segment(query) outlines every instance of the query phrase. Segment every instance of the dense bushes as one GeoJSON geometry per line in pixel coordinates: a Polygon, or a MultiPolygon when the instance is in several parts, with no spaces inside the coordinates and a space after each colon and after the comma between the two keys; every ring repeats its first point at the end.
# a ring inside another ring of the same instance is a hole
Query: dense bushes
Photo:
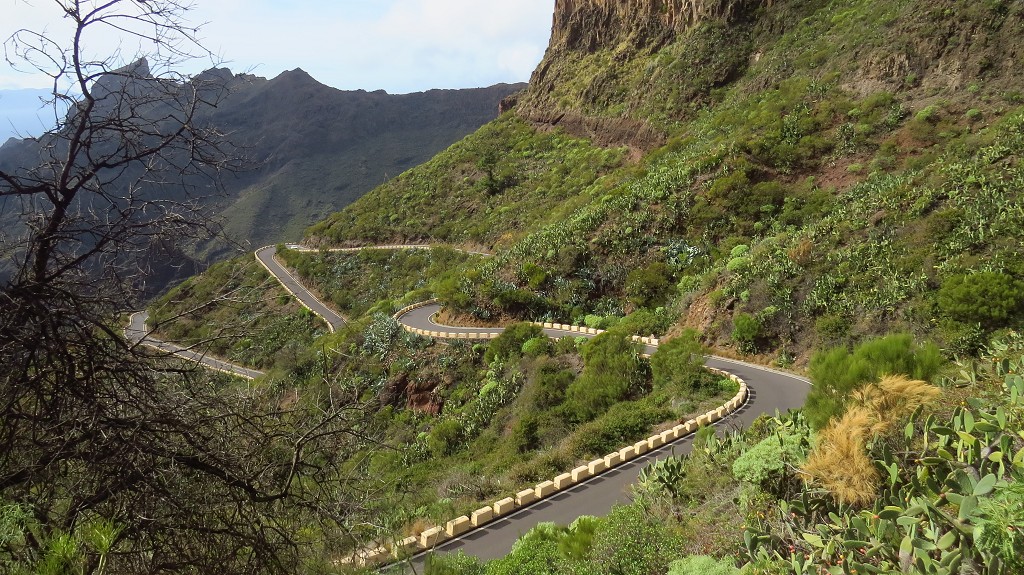
{"type": "Polygon", "coordinates": [[[630,397],[636,397],[646,389],[649,376],[648,366],[640,355],[638,345],[627,336],[612,332],[605,332],[584,345],[582,351],[585,366],[581,376],[567,389],[567,416],[578,423],[588,421],[603,413],[614,404],[630,397]]]}
{"type": "Polygon", "coordinates": [[[650,360],[651,368],[655,389],[667,389],[672,391],[685,392],[697,391],[705,380],[704,359],[707,351],[700,342],[699,333],[693,330],[687,330],[682,334],[660,345],[650,360]]]}
{"type": "Polygon", "coordinates": [[[733,340],[740,344],[742,350],[748,352],[753,351],[756,347],[757,341],[762,337],[763,327],[761,320],[757,317],[746,313],[738,313],[733,321],[734,325],[732,336],[733,340]]]}
{"type": "Polygon", "coordinates": [[[848,397],[865,383],[879,380],[882,375],[904,374],[915,379],[929,381],[936,375],[945,362],[937,346],[930,343],[916,344],[910,334],[898,334],[866,341],[855,348],[852,352],[842,346],[815,354],[810,361],[809,374],[814,385],[807,399],[805,410],[808,420],[815,429],[821,429],[833,418],[843,414],[848,397]]]}
{"type": "Polygon", "coordinates": [[[948,316],[960,322],[977,323],[988,329],[1002,327],[1019,315],[1024,307],[1024,282],[1004,273],[992,272],[979,272],[966,275],[955,275],[946,280],[939,291],[937,297],[940,310],[948,316]]]}
{"type": "Polygon", "coordinates": [[[664,262],[655,262],[646,267],[637,269],[629,273],[625,285],[626,299],[638,307],[654,307],[661,304],[666,300],[674,286],[669,268],[664,262]]]}
{"type": "Polygon", "coordinates": [[[571,450],[572,455],[580,459],[602,456],[620,448],[634,438],[642,436],[649,431],[652,425],[671,419],[674,413],[669,409],[652,407],[641,401],[617,403],[604,414],[596,419],[579,427],[573,435],[571,450]]]}
{"type": "Polygon", "coordinates": [[[489,364],[497,358],[508,360],[520,357],[524,352],[524,344],[533,339],[545,337],[541,327],[527,322],[520,322],[507,327],[498,337],[491,341],[485,354],[485,362],[489,364]]]}

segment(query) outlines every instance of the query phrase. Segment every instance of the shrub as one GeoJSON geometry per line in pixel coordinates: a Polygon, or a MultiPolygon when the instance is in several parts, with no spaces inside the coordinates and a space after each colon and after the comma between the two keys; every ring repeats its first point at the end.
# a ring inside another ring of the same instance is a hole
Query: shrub
{"type": "Polygon", "coordinates": [[[543,310],[547,304],[546,300],[527,290],[519,289],[512,289],[498,294],[494,299],[494,304],[498,307],[507,311],[513,314],[518,314],[537,313],[543,310]]]}
{"type": "Polygon", "coordinates": [[[1024,573],[1024,556],[1021,552],[1024,547],[1024,484],[1017,482],[1002,486],[998,486],[993,497],[985,500],[981,507],[983,520],[979,524],[975,541],[981,551],[991,556],[999,558],[1007,572],[1024,573]]]}
{"type": "Polygon", "coordinates": [[[537,416],[532,413],[527,413],[517,420],[510,434],[509,440],[514,449],[520,453],[526,453],[539,447],[539,442],[538,430],[539,424],[537,416]]]}
{"type": "Polygon", "coordinates": [[[537,289],[544,284],[548,277],[547,272],[542,268],[530,262],[526,262],[521,267],[522,274],[525,278],[530,289],[537,289]]]}
{"type": "Polygon", "coordinates": [[[878,472],[867,451],[867,443],[874,435],[887,433],[920,406],[936,398],[939,394],[938,389],[920,380],[912,380],[902,375],[884,377],[877,383],[870,384],[853,393],[853,404],[840,419],[832,421],[819,435],[817,444],[807,460],[803,470],[810,478],[828,491],[842,504],[861,506],[871,503],[875,498],[879,482],[878,472]]]}
{"type": "Polygon", "coordinates": [[[550,354],[553,348],[552,343],[548,337],[543,335],[539,337],[531,338],[522,344],[521,351],[524,356],[537,357],[537,356],[550,354]]]}
{"type": "Polygon", "coordinates": [[[592,560],[600,572],[624,575],[647,575],[667,572],[672,557],[679,556],[683,544],[681,538],[675,534],[663,523],[658,521],[639,505],[615,507],[607,518],[605,527],[599,530],[594,538],[592,560]]]}
{"type": "Polygon", "coordinates": [[[440,555],[429,555],[426,560],[424,575],[485,575],[487,571],[477,558],[466,555],[462,550],[458,554],[440,555]]]}
{"type": "Polygon", "coordinates": [[[567,389],[575,379],[575,374],[568,370],[560,370],[548,365],[537,371],[534,384],[531,388],[531,393],[529,405],[538,410],[544,410],[559,405],[564,401],[567,389]]]}
{"type": "Polygon", "coordinates": [[[585,367],[579,378],[568,387],[567,394],[567,402],[570,416],[577,422],[588,421],[604,412],[614,403],[638,394],[644,390],[648,379],[647,366],[640,356],[637,344],[626,336],[613,332],[605,332],[585,344],[582,351],[585,367]]]}
{"type": "Polygon", "coordinates": [[[713,557],[705,556],[691,556],[679,560],[673,561],[669,567],[668,575],[734,575],[740,572],[729,559],[717,559],[713,557]]]}
{"type": "Polygon", "coordinates": [[[746,256],[750,251],[749,245],[744,244],[740,244],[733,247],[730,251],[730,258],[737,258],[746,256]]]}
{"type": "Polygon", "coordinates": [[[662,262],[656,262],[645,267],[634,270],[627,277],[625,291],[627,300],[639,307],[653,307],[664,303],[667,299],[673,286],[671,279],[671,273],[668,266],[662,262]]]}
{"type": "Polygon", "coordinates": [[[967,323],[980,323],[984,328],[992,329],[1004,326],[1021,313],[1024,303],[1024,282],[1004,273],[994,272],[977,272],[967,275],[956,275],[945,280],[938,293],[937,299],[941,312],[956,320],[967,323]]]}
{"type": "Polygon", "coordinates": [[[670,410],[646,407],[636,402],[627,402],[614,405],[607,413],[577,429],[570,442],[572,454],[577,457],[591,457],[603,455],[620,448],[626,443],[638,440],[649,433],[651,426],[671,418],[673,414],[670,410]]]}
{"type": "Polygon", "coordinates": [[[763,327],[761,321],[756,317],[746,313],[738,313],[733,321],[734,325],[732,336],[733,340],[740,344],[745,351],[749,351],[755,349],[757,340],[762,336],[763,327]]]}
{"type": "Polygon", "coordinates": [[[506,360],[513,359],[521,355],[523,346],[529,340],[540,337],[544,337],[542,327],[526,322],[521,322],[510,326],[490,343],[484,357],[485,362],[489,364],[499,357],[506,360]]]}
{"type": "Polygon", "coordinates": [[[879,380],[882,375],[902,374],[917,379],[928,381],[934,377],[945,362],[937,346],[930,343],[917,345],[909,334],[899,334],[869,340],[861,344],[851,352],[845,348],[839,347],[816,353],[809,363],[809,375],[814,384],[807,398],[805,412],[809,422],[816,429],[823,429],[830,419],[843,415],[849,395],[867,382],[879,380]]]}
{"type": "Polygon", "coordinates": [[[646,336],[664,333],[671,325],[675,318],[664,307],[659,307],[653,310],[646,308],[640,308],[618,321],[614,328],[618,331],[632,335],[646,336]]]}
{"type": "Polygon", "coordinates": [[[560,527],[552,523],[541,523],[529,531],[514,544],[511,552],[503,558],[493,561],[487,565],[487,575],[558,575],[569,573],[576,575],[597,575],[598,571],[594,569],[584,560],[578,557],[590,553],[590,541],[601,520],[581,517],[568,528],[560,527]]]}
{"type": "Polygon", "coordinates": [[[555,341],[555,353],[559,355],[574,353],[577,351],[577,343],[575,338],[571,336],[564,336],[555,341]]]}
{"type": "Polygon", "coordinates": [[[848,337],[850,329],[850,322],[847,318],[840,315],[830,314],[819,317],[815,322],[815,331],[821,341],[834,344],[843,341],[848,337]]]}
{"type": "Polygon", "coordinates": [[[734,461],[732,467],[733,476],[737,479],[770,491],[771,486],[780,482],[780,478],[785,474],[788,465],[793,465],[802,461],[804,457],[804,451],[805,435],[794,433],[786,433],[779,435],[773,435],[766,438],[747,450],[734,461]]]}
{"type": "Polygon", "coordinates": [[[458,420],[452,419],[447,419],[438,423],[430,433],[427,439],[427,446],[434,455],[439,457],[449,455],[457,449],[462,439],[462,427],[458,420]]]}
{"type": "Polygon", "coordinates": [[[666,389],[684,391],[696,391],[700,386],[705,372],[703,368],[704,360],[707,351],[699,340],[699,333],[694,330],[686,330],[681,335],[661,344],[650,360],[653,382],[656,389],[666,389]]]}
{"type": "Polygon", "coordinates": [[[726,265],[727,272],[735,273],[741,273],[747,269],[751,262],[750,258],[745,256],[736,257],[730,258],[726,265]]]}
{"type": "Polygon", "coordinates": [[[604,316],[592,314],[584,315],[584,326],[594,329],[600,329],[605,330],[615,326],[618,322],[619,318],[613,315],[609,316],[604,316]]]}

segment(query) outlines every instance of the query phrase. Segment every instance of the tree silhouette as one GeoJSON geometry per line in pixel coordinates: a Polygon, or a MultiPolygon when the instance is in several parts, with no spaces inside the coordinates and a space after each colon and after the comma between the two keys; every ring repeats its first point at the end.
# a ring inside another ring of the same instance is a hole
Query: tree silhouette
{"type": "Polygon", "coordinates": [[[192,57],[211,57],[186,19],[190,4],[171,0],[53,1],[56,16],[73,25],[68,39],[22,29],[4,43],[7,61],[51,76],[55,128],[37,140],[16,166],[0,166],[0,213],[4,226],[0,248],[9,266],[0,287],[0,517],[0,571],[141,573],[174,572],[220,573],[295,572],[302,561],[330,561],[328,544],[309,546],[314,540],[342,542],[345,525],[363,495],[359,482],[341,471],[345,456],[366,444],[365,411],[354,396],[326,385],[317,393],[244,384],[157,356],[124,337],[122,311],[134,305],[153,246],[215,233],[196,199],[217,192],[217,175],[243,166],[239,153],[203,117],[227,92],[216,72],[186,78],[174,70],[192,57]],[[100,35],[119,34],[123,46],[138,41],[144,54],[125,62],[120,53],[95,58],[90,43],[100,35]]]}

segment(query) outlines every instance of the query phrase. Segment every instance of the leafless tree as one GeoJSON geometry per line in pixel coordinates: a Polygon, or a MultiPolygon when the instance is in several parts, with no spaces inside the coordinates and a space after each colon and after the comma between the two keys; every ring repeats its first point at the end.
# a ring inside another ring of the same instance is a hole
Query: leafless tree
{"type": "Polygon", "coordinates": [[[187,58],[210,56],[186,20],[190,4],[173,0],[52,0],[56,16],[73,23],[68,42],[39,31],[21,30],[4,43],[7,62],[51,75],[56,128],[28,146],[16,165],[0,166],[0,218],[6,231],[0,239],[0,252],[10,264],[0,287],[0,571],[53,563],[59,572],[155,573],[172,572],[219,573],[294,572],[301,561],[330,560],[331,540],[340,541],[347,520],[365,494],[360,481],[342,472],[345,457],[366,445],[365,411],[353,395],[325,385],[316,394],[248,385],[159,362],[123,336],[121,311],[133,305],[146,260],[156,242],[176,242],[211,231],[196,199],[216,190],[216,176],[241,164],[223,134],[204,122],[205,112],[226,94],[217,74],[186,77],[174,72],[187,58]],[[148,58],[91,57],[89,39],[98,34],[114,34],[141,42],[148,58]],[[306,546],[319,540],[314,554],[306,546]]]}

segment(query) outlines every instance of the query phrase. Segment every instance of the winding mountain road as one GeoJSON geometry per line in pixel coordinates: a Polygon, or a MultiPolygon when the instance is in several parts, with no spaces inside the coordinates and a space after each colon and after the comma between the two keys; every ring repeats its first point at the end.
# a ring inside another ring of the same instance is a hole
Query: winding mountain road
{"type": "Polygon", "coordinates": [[[251,369],[214,358],[204,353],[152,338],[146,324],[148,317],[148,312],[136,312],[131,315],[129,324],[125,329],[125,336],[127,340],[137,345],[142,345],[201,364],[207,368],[252,380],[264,376],[263,372],[251,369]]]}
{"type": "Polygon", "coordinates": [[[346,325],[345,318],[327,306],[316,296],[311,292],[281,264],[274,257],[277,251],[276,246],[266,246],[255,251],[255,257],[302,305],[326,321],[332,333],[346,325]]]}
{"type": "MultiPolygon", "coordinates": [[[[540,522],[570,523],[581,515],[606,515],[615,504],[629,501],[629,487],[636,482],[640,471],[653,461],[688,452],[691,446],[691,434],[550,497],[437,546],[431,551],[444,553],[461,551],[484,560],[505,556],[519,537],[540,522]]],[[[739,409],[715,424],[721,427],[745,427],[762,414],[772,414],[803,406],[809,389],[808,380],[799,376],[764,367],[725,358],[710,357],[705,361],[707,365],[735,375],[746,381],[749,387],[748,401],[739,409]]],[[[329,309],[274,259],[275,248],[271,246],[257,251],[256,256],[275,277],[308,308],[319,314],[322,307],[327,313],[323,316],[331,325],[344,325],[344,319],[329,309]]],[[[407,311],[396,319],[405,326],[423,330],[456,333],[497,334],[502,328],[470,328],[440,324],[434,320],[441,308],[438,304],[430,304],[407,311]]],[[[573,331],[545,328],[544,332],[553,338],[586,335],[573,331]]],[[[410,558],[417,572],[421,572],[427,551],[410,558]]],[[[392,572],[406,569],[408,564],[400,564],[387,569],[392,572]]],[[[645,352],[652,355],[656,350],[656,346],[646,345],[645,352]]]]}
{"type": "MultiPolygon", "coordinates": [[[[439,545],[432,551],[436,553],[454,553],[459,551],[486,560],[506,556],[518,538],[540,522],[551,522],[566,525],[582,515],[606,515],[615,504],[629,502],[629,487],[635,483],[641,470],[654,461],[689,452],[693,435],[691,434],[517,512],[439,545]]],[[[772,414],[803,406],[809,389],[808,380],[792,374],[726,358],[708,357],[705,365],[734,374],[747,382],[749,387],[748,400],[742,407],[715,424],[722,428],[745,428],[763,413],[772,414]]],[[[498,332],[502,329],[467,328],[438,324],[434,318],[441,308],[435,303],[409,311],[397,319],[406,326],[433,331],[486,333],[498,332]]],[[[552,329],[543,329],[550,337],[581,336],[580,332],[552,329]]],[[[414,556],[411,560],[417,572],[421,572],[426,552],[414,556]]],[[[653,354],[657,346],[645,345],[645,353],[653,354]]],[[[395,566],[388,571],[401,571],[401,567],[395,566]]]]}
{"type": "MultiPolygon", "coordinates": [[[[581,515],[606,515],[615,504],[629,502],[629,487],[635,483],[641,470],[653,461],[689,452],[693,435],[691,434],[556,494],[414,556],[409,561],[419,574],[429,552],[451,553],[461,551],[485,560],[505,556],[519,537],[541,522],[570,523],[581,515]]],[[[736,375],[748,383],[749,393],[745,405],[714,424],[723,428],[745,427],[762,414],[772,414],[803,406],[809,389],[809,382],[806,378],[765,367],[720,357],[707,357],[706,365],[736,375]]],[[[276,279],[306,307],[326,321],[332,332],[346,325],[345,318],[327,306],[275,259],[276,246],[268,246],[255,251],[255,257],[276,279]]],[[[125,334],[131,342],[139,343],[201,363],[205,366],[252,379],[264,375],[260,372],[218,360],[179,346],[150,338],[145,325],[146,315],[142,312],[133,315],[125,334]]],[[[464,334],[498,334],[503,328],[471,328],[438,324],[435,319],[441,308],[438,304],[429,304],[408,311],[397,318],[404,326],[422,330],[464,334]]],[[[594,337],[574,331],[546,328],[543,332],[552,337],[594,337]]],[[[404,572],[410,568],[408,561],[386,568],[387,572],[404,572]]],[[[380,249],[423,249],[427,246],[374,246],[380,249]]],[[[645,345],[645,353],[654,354],[657,346],[645,345]]],[[[361,248],[344,248],[330,251],[354,251],[361,248]]],[[[294,249],[313,251],[302,246],[290,245],[294,249]]]]}

